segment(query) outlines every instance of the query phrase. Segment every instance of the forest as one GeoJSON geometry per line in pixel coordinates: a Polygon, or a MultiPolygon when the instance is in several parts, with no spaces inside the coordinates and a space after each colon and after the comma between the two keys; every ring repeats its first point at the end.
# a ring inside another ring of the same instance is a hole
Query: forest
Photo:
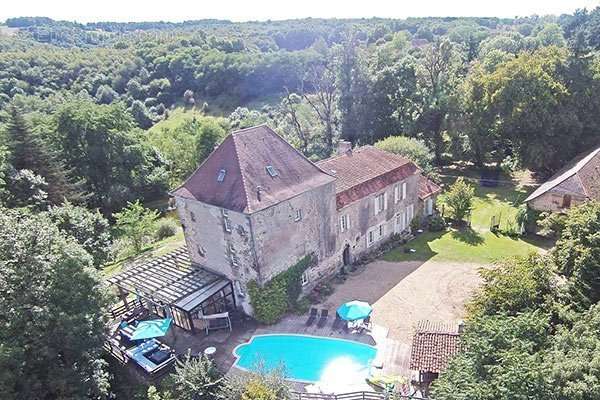
{"type": "MultiPolygon", "coordinates": [[[[83,24],[40,17],[9,18],[0,27],[0,349],[0,391],[10,399],[114,399],[114,380],[101,356],[102,315],[111,302],[100,273],[105,263],[140,249],[145,236],[173,234],[173,227],[165,225],[156,232],[150,228],[158,215],[149,205],[166,203],[169,191],[177,187],[232,130],[266,123],[313,161],[331,156],[339,140],[411,153],[434,180],[436,167],[461,162],[478,169],[529,170],[539,179],[550,176],[576,155],[600,143],[600,7],[567,15],[514,18],[311,19],[236,23],[218,20],[129,23],[100,22],[83,24]]],[[[454,399],[457,386],[474,398],[597,398],[598,393],[577,386],[582,374],[597,387],[600,377],[581,356],[572,365],[554,369],[554,382],[571,387],[557,394],[539,370],[565,360],[582,347],[593,356],[598,337],[573,340],[570,329],[590,335],[588,326],[598,327],[597,300],[598,239],[588,232],[597,231],[600,220],[597,204],[572,214],[587,231],[568,221],[552,263],[535,259],[513,261],[512,275],[486,275],[483,293],[473,303],[474,327],[469,333],[470,351],[456,360],[436,388],[439,398],[454,399]],[[550,280],[554,264],[569,283],[559,291],[550,280]],[[506,337],[511,343],[484,341],[493,335],[506,337]],[[530,376],[531,385],[518,385],[516,376],[530,376]],[[496,381],[489,381],[487,368],[499,370],[496,381]],[[500,357],[514,357],[501,368],[500,357]],[[520,292],[515,281],[529,284],[520,292]],[[495,358],[491,361],[481,356],[488,351],[495,358]],[[501,392],[507,386],[515,397],[501,392]],[[523,303],[506,305],[509,298],[523,303]]]]}

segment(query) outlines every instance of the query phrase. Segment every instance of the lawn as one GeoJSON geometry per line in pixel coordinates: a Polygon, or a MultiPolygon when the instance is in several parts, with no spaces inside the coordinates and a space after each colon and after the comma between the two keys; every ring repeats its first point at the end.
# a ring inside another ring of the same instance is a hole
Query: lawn
{"type": "Polygon", "coordinates": [[[522,255],[548,248],[550,244],[538,238],[522,238],[493,233],[489,231],[491,218],[495,216],[500,219],[500,230],[504,231],[515,225],[515,217],[518,206],[527,195],[527,190],[513,185],[506,184],[493,188],[488,188],[477,186],[473,206],[470,228],[464,228],[460,230],[452,229],[445,232],[424,232],[406,245],[395,249],[383,256],[384,260],[393,261],[425,260],[432,259],[439,261],[457,261],[477,263],[490,263],[509,256],[522,255]],[[405,248],[410,248],[417,251],[413,253],[405,253],[405,248]]]}

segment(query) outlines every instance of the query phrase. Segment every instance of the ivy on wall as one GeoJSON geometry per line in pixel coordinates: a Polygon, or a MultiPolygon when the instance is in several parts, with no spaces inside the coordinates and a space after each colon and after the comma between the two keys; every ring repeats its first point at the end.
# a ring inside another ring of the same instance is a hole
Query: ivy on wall
{"type": "Polygon", "coordinates": [[[267,324],[272,324],[276,322],[288,312],[295,308],[302,289],[302,284],[301,279],[302,275],[308,268],[316,263],[315,255],[311,254],[302,258],[294,265],[287,270],[277,275],[261,287],[257,282],[253,280],[248,283],[248,291],[255,318],[260,322],[267,324]]]}

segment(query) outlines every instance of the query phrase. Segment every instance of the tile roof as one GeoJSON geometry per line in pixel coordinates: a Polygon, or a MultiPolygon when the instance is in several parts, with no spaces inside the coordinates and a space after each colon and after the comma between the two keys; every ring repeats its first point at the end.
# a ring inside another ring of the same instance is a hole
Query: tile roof
{"type": "Polygon", "coordinates": [[[413,339],[409,369],[426,372],[439,373],[446,369],[451,358],[460,351],[460,336],[457,323],[451,322],[442,322],[420,321],[413,339]]]}
{"type": "Polygon", "coordinates": [[[364,146],[340,155],[334,156],[316,163],[320,168],[336,177],[336,200],[338,209],[380,190],[389,185],[402,180],[418,172],[419,168],[409,160],[398,155],[378,149],[372,146],[364,146]]]}
{"type": "Polygon", "coordinates": [[[590,198],[600,200],[600,147],[588,153],[578,156],[546,181],[527,197],[525,201],[528,202],[544,194],[552,189],[569,194],[576,194],[590,198]]]}
{"type": "Polygon", "coordinates": [[[419,184],[419,191],[418,195],[421,200],[423,200],[433,195],[440,193],[442,190],[440,186],[435,183],[422,175],[419,184]]]}
{"type": "Polygon", "coordinates": [[[269,207],[306,191],[334,181],[334,177],[322,170],[306,158],[265,124],[231,133],[185,182],[182,186],[173,191],[173,195],[189,199],[193,199],[230,210],[247,213],[252,213],[269,207]],[[217,178],[223,169],[224,178],[220,183],[217,178]],[[273,167],[274,171],[268,172],[267,166],[273,167]]]}

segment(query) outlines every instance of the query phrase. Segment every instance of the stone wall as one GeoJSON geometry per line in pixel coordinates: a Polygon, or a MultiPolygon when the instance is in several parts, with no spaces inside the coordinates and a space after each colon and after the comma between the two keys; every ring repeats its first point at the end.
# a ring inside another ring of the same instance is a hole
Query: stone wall
{"type": "MultiPolygon", "coordinates": [[[[549,191],[534,199],[529,202],[528,205],[535,210],[541,211],[560,212],[567,210],[563,207],[563,203],[565,194],[560,192],[549,191]]],[[[581,196],[571,195],[571,203],[570,208],[581,204],[587,200],[585,197],[581,196]]]]}
{"type": "Polygon", "coordinates": [[[238,305],[242,306],[247,313],[251,312],[245,283],[258,277],[258,268],[253,246],[250,219],[247,215],[196,201],[176,197],[177,211],[184,230],[187,247],[192,261],[208,269],[225,276],[233,281],[238,305]]]}
{"type": "Polygon", "coordinates": [[[263,284],[295,264],[307,254],[314,253],[319,261],[329,258],[335,251],[336,246],[335,217],[335,189],[334,182],[303,193],[293,198],[253,214],[250,216],[259,272],[259,282],[263,284]],[[302,217],[298,219],[298,211],[302,217]]]}

